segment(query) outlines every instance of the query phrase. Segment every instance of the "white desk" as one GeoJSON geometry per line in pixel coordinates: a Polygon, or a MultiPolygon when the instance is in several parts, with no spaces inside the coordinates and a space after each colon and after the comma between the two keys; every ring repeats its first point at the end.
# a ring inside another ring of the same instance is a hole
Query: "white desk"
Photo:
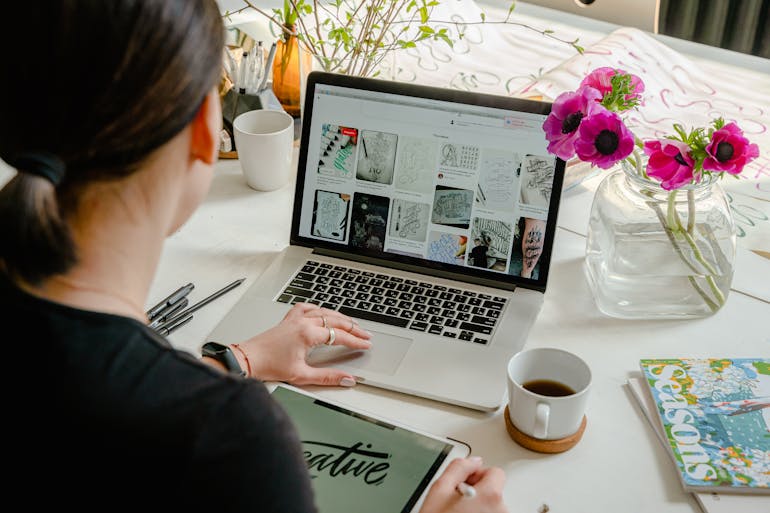
{"type": "MultiPolygon", "coordinates": [[[[489,464],[502,467],[509,476],[504,496],[511,512],[534,513],[545,502],[553,512],[590,513],[601,511],[647,512],[651,511],[698,512],[698,507],[691,495],[683,493],[668,457],[622,384],[637,370],[640,357],[715,356],[766,356],[770,354],[770,304],[734,291],[718,314],[702,320],[649,322],[617,320],[603,316],[594,305],[582,271],[585,237],[564,229],[557,230],[553,264],[543,310],[532,331],[527,347],[548,346],[565,348],[583,357],[593,369],[594,381],[587,413],[588,425],[583,439],[574,449],[559,455],[541,455],[519,447],[507,435],[501,411],[486,414],[362,385],[349,389],[310,388],[322,395],[408,423],[429,431],[466,441],[489,464]]],[[[245,284],[196,312],[192,321],[169,336],[175,346],[197,354],[207,335],[265,267],[270,257],[287,245],[294,183],[271,193],[255,192],[246,186],[237,160],[220,161],[208,198],[186,225],[169,239],[149,298],[155,301],[188,280],[196,284],[190,301],[198,300],[236,278],[247,277],[245,284]]],[[[769,265],[739,271],[750,274],[766,290],[770,290],[769,265]]],[[[562,213],[583,209],[583,193],[564,196],[562,213]]],[[[498,370],[505,373],[505,361],[498,370]]]]}

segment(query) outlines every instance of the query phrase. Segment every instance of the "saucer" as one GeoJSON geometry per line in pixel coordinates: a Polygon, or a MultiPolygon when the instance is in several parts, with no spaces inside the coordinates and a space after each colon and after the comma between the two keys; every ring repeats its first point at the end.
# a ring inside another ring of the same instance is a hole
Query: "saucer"
{"type": "Polygon", "coordinates": [[[544,440],[534,438],[522,432],[514,426],[509,417],[509,410],[507,405],[505,408],[504,415],[507,431],[513,440],[523,447],[536,452],[552,454],[564,452],[575,446],[581,439],[586,428],[587,420],[584,416],[579,428],[575,433],[564,438],[552,440],[544,440]]]}

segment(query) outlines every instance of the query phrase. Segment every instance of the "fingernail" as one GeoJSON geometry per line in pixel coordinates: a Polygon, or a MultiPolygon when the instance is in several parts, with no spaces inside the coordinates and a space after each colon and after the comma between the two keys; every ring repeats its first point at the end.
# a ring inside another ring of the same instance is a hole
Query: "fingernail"
{"type": "Polygon", "coordinates": [[[468,458],[469,461],[475,464],[480,464],[482,461],[482,457],[478,456],[472,456],[468,458]]]}
{"type": "Polygon", "coordinates": [[[340,382],[341,387],[342,386],[349,387],[355,386],[356,382],[353,378],[347,377],[343,377],[340,382]]]}

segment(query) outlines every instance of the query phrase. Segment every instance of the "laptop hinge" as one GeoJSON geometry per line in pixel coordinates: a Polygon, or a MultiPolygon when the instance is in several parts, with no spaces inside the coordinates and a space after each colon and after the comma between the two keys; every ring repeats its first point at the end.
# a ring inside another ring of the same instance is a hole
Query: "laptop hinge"
{"type": "MultiPolygon", "coordinates": [[[[398,270],[411,272],[475,284],[488,287],[512,291],[516,289],[517,285],[486,278],[474,276],[460,275],[454,272],[424,266],[413,265],[401,262],[379,259],[370,257],[363,255],[337,251],[329,249],[316,247],[312,250],[315,254],[337,258],[390,268],[398,270]]],[[[524,287],[538,290],[542,290],[536,287],[524,287]]]]}

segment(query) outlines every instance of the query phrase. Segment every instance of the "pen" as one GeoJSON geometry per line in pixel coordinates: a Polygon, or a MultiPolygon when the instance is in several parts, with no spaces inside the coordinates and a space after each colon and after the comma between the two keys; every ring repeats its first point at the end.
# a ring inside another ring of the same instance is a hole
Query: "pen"
{"type": "Polygon", "coordinates": [[[273,42],[270,49],[265,66],[261,84],[258,89],[258,93],[265,89],[268,76],[273,63],[277,45],[276,42],[273,42]]]}
{"type": "Polygon", "coordinates": [[[476,489],[472,486],[464,482],[460,482],[456,487],[456,490],[465,498],[474,498],[476,495],[476,489]]]}
{"type": "Polygon", "coordinates": [[[248,80],[247,71],[247,67],[248,53],[244,50],[240,63],[239,74],[237,86],[239,94],[245,94],[246,84],[248,80]]]}
{"type": "Polygon", "coordinates": [[[175,330],[188,322],[194,317],[190,314],[185,317],[180,318],[161,327],[156,331],[162,335],[168,335],[175,330]]]}
{"type": "Polygon", "coordinates": [[[161,327],[162,329],[180,319],[195,311],[240,285],[246,278],[241,278],[231,283],[207,297],[184,310],[167,320],[161,327]]]}
{"type": "Polygon", "coordinates": [[[175,304],[190,293],[194,287],[193,283],[189,283],[181,287],[157,304],[148,310],[146,314],[149,320],[152,320],[156,318],[168,307],[175,304]]]}
{"type": "Polygon", "coordinates": [[[154,328],[164,323],[173,317],[183,309],[187,307],[189,303],[188,297],[185,297],[173,304],[168,306],[164,309],[150,322],[149,327],[154,328]]]}

